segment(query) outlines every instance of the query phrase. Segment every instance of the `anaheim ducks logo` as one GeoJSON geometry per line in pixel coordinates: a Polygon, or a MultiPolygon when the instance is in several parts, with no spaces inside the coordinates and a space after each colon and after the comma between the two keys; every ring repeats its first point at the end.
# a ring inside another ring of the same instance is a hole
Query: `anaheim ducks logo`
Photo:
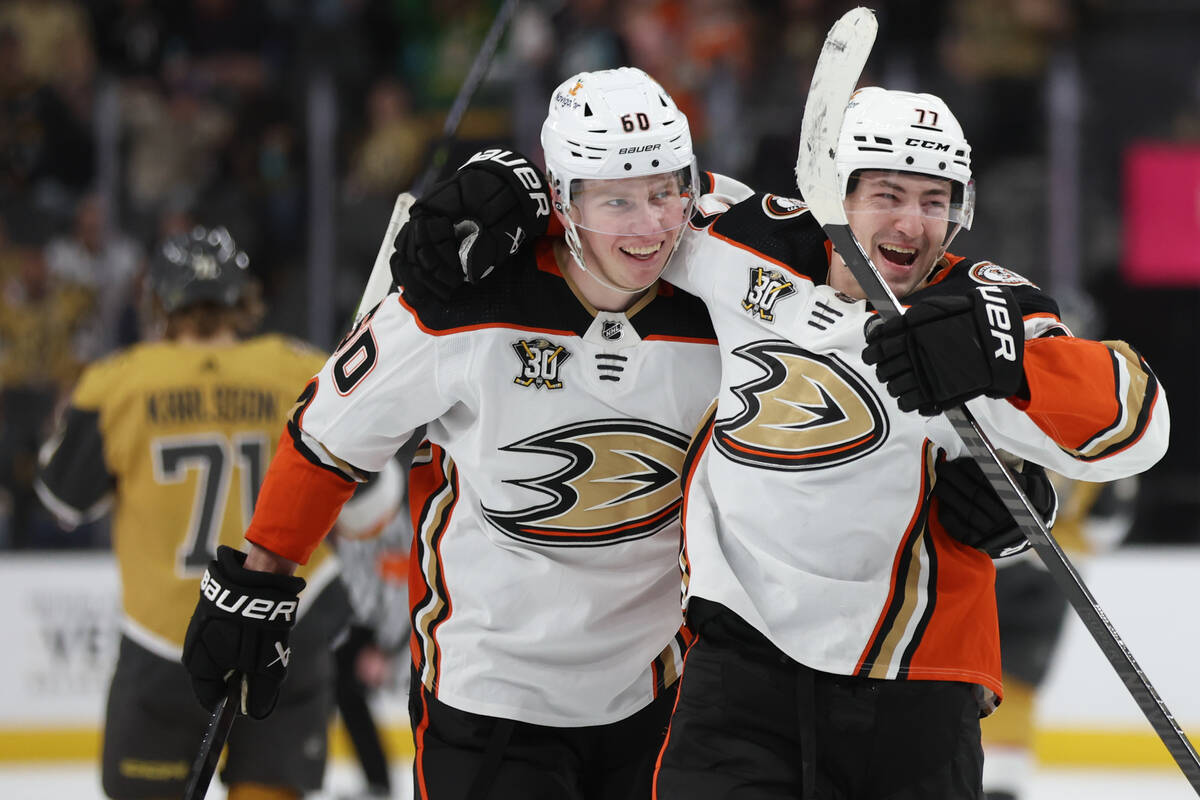
{"type": "Polygon", "coordinates": [[[1035,285],[1025,277],[1006,268],[988,261],[982,261],[973,265],[969,271],[970,277],[977,282],[986,285],[1007,285],[1011,286],[1022,285],[1035,285]]]}
{"type": "Polygon", "coordinates": [[[869,385],[837,358],[813,353],[786,341],[762,341],[740,347],[733,353],[763,368],[765,375],[733,389],[734,394],[744,403],[744,410],[733,418],[716,422],[711,439],[723,454],[737,462],[768,469],[791,471],[825,468],[859,458],[881,446],[888,434],[888,422],[880,401],[869,385]]]}
{"type": "Polygon", "coordinates": [[[677,518],[682,500],[679,476],[689,438],[677,431],[642,420],[612,419],[573,424],[532,436],[502,448],[507,452],[547,454],[562,457],[566,465],[551,474],[527,479],[514,479],[507,482],[539,492],[550,499],[542,505],[511,511],[482,508],[485,518],[505,534],[522,541],[551,546],[596,546],[609,545],[650,536],[677,518]]]}
{"type": "Polygon", "coordinates": [[[808,208],[802,201],[773,194],[765,194],[762,199],[762,209],[767,216],[776,219],[787,219],[807,212],[808,208]]]}

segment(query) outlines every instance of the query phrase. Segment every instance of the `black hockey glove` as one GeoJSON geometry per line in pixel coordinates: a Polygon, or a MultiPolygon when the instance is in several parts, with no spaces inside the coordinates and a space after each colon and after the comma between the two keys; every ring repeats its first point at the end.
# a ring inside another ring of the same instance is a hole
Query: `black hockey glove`
{"type": "Polygon", "coordinates": [[[296,617],[299,592],[306,586],[303,578],[244,569],[246,554],[221,545],[201,581],[199,600],[186,633],[182,661],[191,675],[194,692],[202,705],[211,711],[227,693],[227,682],[236,675],[242,682],[240,712],[256,719],[266,718],[274,708],[290,657],[288,638],[296,617]]]}
{"type": "Polygon", "coordinates": [[[397,236],[391,262],[392,276],[411,298],[420,301],[432,296],[446,302],[464,281],[474,283],[509,260],[523,245],[546,232],[550,214],[549,194],[543,173],[526,159],[510,151],[492,149],[475,154],[451,176],[437,184],[411,208],[409,220],[397,236]]]}
{"type": "Polygon", "coordinates": [[[1023,367],[1024,330],[1022,315],[1010,289],[987,285],[966,296],[935,297],[915,303],[904,315],[868,327],[863,358],[866,363],[876,365],[876,374],[903,411],[916,411],[928,417],[976,397],[1006,398],[1022,392],[1025,386],[1023,367]]]}
{"type": "MultiPolygon", "coordinates": [[[[976,462],[971,457],[961,457],[950,461],[944,461],[937,466],[937,479],[933,493],[939,501],[939,519],[948,533],[960,542],[980,550],[997,559],[1026,551],[1031,545],[976,462]]],[[[1053,524],[1057,510],[1057,496],[1049,477],[1041,466],[1027,462],[1020,471],[1013,471],[1016,480],[1048,527],[1053,524]]]]}

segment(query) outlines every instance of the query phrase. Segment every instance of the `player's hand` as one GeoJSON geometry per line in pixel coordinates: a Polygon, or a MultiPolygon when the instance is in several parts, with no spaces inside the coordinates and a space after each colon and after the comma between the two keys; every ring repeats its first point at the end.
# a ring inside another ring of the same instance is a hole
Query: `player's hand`
{"type": "Polygon", "coordinates": [[[256,719],[266,718],[274,708],[290,657],[288,638],[296,617],[299,592],[306,586],[303,578],[247,569],[243,566],[246,554],[222,545],[202,579],[199,600],[186,633],[182,660],[191,676],[194,691],[201,704],[211,711],[227,693],[227,683],[231,678],[242,681],[240,712],[256,719]]]}
{"type": "MultiPolygon", "coordinates": [[[[976,462],[969,456],[938,464],[934,496],[938,499],[939,519],[948,533],[959,541],[984,552],[995,559],[1017,554],[1029,548],[1030,544],[976,462]]],[[[1020,471],[1014,470],[1014,477],[1048,527],[1053,525],[1057,510],[1057,496],[1049,477],[1041,466],[1026,461],[1020,471]]]]}
{"type": "Polygon", "coordinates": [[[906,314],[869,327],[862,356],[866,363],[876,365],[876,374],[903,411],[915,411],[929,417],[981,395],[1002,399],[1021,393],[1025,386],[1023,367],[1024,330],[1021,312],[1009,288],[988,285],[966,296],[935,297],[913,304],[906,314]]]}
{"type": "Polygon", "coordinates": [[[509,151],[487,150],[472,156],[455,174],[433,186],[429,193],[414,204],[408,221],[398,234],[391,263],[393,277],[411,298],[419,301],[431,295],[446,302],[463,282],[474,283],[511,259],[529,241],[544,234],[550,218],[549,195],[543,173],[524,158],[509,151]]]}

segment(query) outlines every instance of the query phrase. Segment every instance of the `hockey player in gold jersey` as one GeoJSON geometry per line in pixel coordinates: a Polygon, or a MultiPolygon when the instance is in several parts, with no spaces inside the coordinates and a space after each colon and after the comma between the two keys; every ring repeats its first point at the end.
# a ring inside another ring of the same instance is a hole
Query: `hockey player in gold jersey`
{"type": "MultiPolygon", "coordinates": [[[[165,317],[166,340],[139,344],[90,366],[82,375],[55,438],[45,446],[37,488],[42,501],[67,526],[78,525],[113,509],[113,545],[121,576],[123,614],[120,650],[107,705],[103,751],[103,787],[111,799],[178,797],[209,717],[195,701],[188,675],[180,661],[185,631],[201,575],[219,544],[237,545],[249,520],[282,421],[307,380],[323,365],[322,352],[275,334],[241,339],[253,313],[248,295],[247,259],[223,228],[199,228],[168,240],[151,266],[150,278],[155,299],[165,317]]],[[[231,800],[285,800],[320,787],[326,759],[326,732],[332,705],[332,655],[329,643],[346,621],[349,609],[330,551],[322,545],[300,574],[308,583],[293,636],[293,648],[304,653],[269,721],[249,721],[234,728],[224,774],[231,800]]]]}

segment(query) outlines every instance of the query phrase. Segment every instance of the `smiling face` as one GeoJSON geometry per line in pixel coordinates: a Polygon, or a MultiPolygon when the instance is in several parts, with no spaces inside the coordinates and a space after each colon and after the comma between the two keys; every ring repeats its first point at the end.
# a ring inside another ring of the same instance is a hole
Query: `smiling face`
{"type": "Polygon", "coordinates": [[[690,213],[691,199],[678,172],[656,175],[607,180],[582,180],[572,187],[569,217],[579,237],[584,265],[588,274],[618,291],[635,292],[646,288],[656,281],[664,269],[690,213]]]}
{"type": "MultiPolygon", "coordinates": [[[[845,207],[852,232],[895,295],[901,299],[923,285],[937,260],[942,256],[950,222],[952,194],[950,181],[921,175],[878,170],[867,170],[857,174],[857,182],[846,196],[845,207]]],[[[860,299],[866,296],[839,254],[835,254],[829,273],[829,285],[841,292],[860,299]]]]}

